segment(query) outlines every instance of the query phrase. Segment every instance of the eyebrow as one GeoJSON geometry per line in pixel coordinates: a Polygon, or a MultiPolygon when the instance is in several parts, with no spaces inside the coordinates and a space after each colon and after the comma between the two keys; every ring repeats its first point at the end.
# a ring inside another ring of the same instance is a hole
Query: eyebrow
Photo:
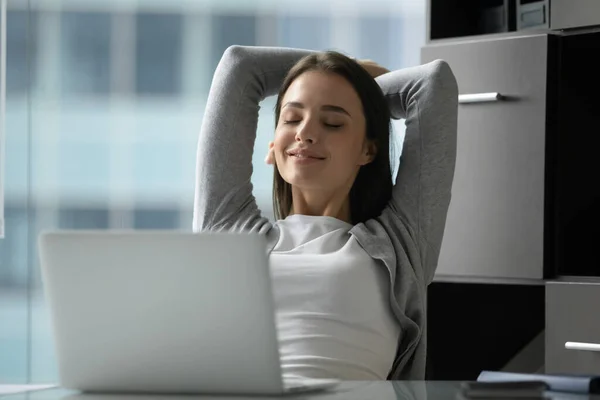
{"type": "MultiPolygon", "coordinates": [[[[334,105],[324,105],[320,108],[325,111],[329,111],[341,113],[345,114],[351,117],[350,113],[342,107],[334,105]]],[[[296,108],[303,109],[305,108],[304,104],[299,102],[288,102],[281,108],[289,107],[287,106],[296,108]]]]}

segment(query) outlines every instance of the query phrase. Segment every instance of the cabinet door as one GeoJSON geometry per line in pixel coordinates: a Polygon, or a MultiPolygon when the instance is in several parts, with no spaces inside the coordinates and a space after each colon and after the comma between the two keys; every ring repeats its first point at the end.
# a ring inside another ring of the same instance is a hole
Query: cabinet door
{"type": "Polygon", "coordinates": [[[600,25],[600,1],[596,0],[551,0],[551,29],[563,29],[581,27],[585,26],[600,25]]]}
{"type": "Polygon", "coordinates": [[[460,95],[457,160],[452,195],[436,278],[453,277],[540,279],[543,275],[545,132],[548,35],[529,36],[429,45],[422,48],[422,63],[441,58],[448,62],[457,78],[460,95]],[[501,100],[487,94],[498,93],[502,95],[501,100]]]}
{"type": "Polygon", "coordinates": [[[596,280],[587,282],[549,282],[546,286],[546,321],[545,372],[563,374],[600,374],[600,315],[597,308],[600,303],[600,281],[596,280]]]}

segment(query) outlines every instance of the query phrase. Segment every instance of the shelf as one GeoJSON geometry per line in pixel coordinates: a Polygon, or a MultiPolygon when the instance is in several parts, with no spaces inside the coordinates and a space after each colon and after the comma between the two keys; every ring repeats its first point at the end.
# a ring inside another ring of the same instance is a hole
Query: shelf
{"type": "Polygon", "coordinates": [[[486,35],[545,29],[549,28],[549,0],[429,0],[428,7],[428,41],[486,35]]]}

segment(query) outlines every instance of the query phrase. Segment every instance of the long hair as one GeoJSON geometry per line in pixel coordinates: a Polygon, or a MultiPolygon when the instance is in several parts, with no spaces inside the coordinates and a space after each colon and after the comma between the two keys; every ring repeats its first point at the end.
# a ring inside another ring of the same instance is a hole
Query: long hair
{"type": "MultiPolygon", "coordinates": [[[[361,166],[349,194],[351,220],[352,224],[357,224],[379,216],[390,199],[392,191],[392,173],[390,163],[390,113],[387,102],[379,85],[362,66],[352,59],[338,52],[332,51],[326,51],[312,54],[305,57],[292,67],[285,78],[278,94],[275,110],[275,125],[279,120],[281,109],[281,103],[286,92],[294,80],[304,73],[310,71],[317,71],[336,74],[346,79],[352,86],[360,98],[366,121],[366,139],[375,145],[376,151],[374,159],[368,164],[361,166]]],[[[273,192],[273,203],[276,219],[285,219],[289,214],[292,208],[292,189],[290,184],[284,180],[275,165],[274,171],[273,192]]]]}

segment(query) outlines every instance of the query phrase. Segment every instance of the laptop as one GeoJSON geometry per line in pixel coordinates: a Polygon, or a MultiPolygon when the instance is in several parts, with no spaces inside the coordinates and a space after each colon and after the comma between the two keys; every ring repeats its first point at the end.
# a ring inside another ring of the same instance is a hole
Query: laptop
{"type": "Polygon", "coordinates": [[[58,365],[59,384],[64,388],[88,392],[114,392],[278,395],[329,389],[339,382],[332,379],[283,380],[265,238],[256,234],[210,233],[185,233],[173,231],[48,231],[40,235],[39,244],[42,279],[50,312],[58,365]]]}

